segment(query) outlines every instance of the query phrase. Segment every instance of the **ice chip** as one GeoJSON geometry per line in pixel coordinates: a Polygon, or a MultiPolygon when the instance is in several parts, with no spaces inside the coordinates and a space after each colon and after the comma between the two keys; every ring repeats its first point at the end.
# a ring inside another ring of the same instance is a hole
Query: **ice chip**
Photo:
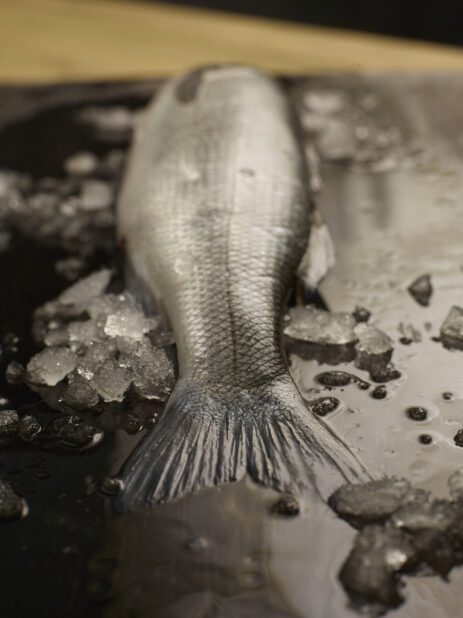
{"type": "Polygon", "coordinates": [[[0,520],[7,521],[21,518],[26,516],[28,512],[28,507],[26,501],[14,492],[9,484],[0,480],[0,520]]]}
{"type": "Polygon", "coordinates": [[[356,485],[346,485],[337,490],[329,499],[329,506],[340,516],[356,527],[361,527],[368,523],[384,521],[402,506],[412,499],[419,500],[426,495],[412,490],[410,484],[407,480],[390,478],[356,485]]]}
{"type": "Polygon", "coordinates": [[[97,319],[98,323],[102,325],[105,335],[110,338],[118,338],[139,340],[146,334],[159,326],[159,318],[147,318],[144,314],[137,306],[132,296],[128,293],[118,295],[108,294],[94,299],[90,304],[88,308],[88,312],[93,319],[97,319]]]}
{"type": "Polygon", "coordinates": [[[167,401],[175,382],[175,377],[173,364],[163,349],[146,348],[139,357],[135,357],[133,367],[134,376],[133,383],[133,388],[136,395],[143,400],[156,400],[162,402],[167,401]]]}
{"type": "Polygon", "coordinates": [[[398,606],[403,600],[399,592],[399,582],[395,574],[413,562],[417,561],[416,550],[410,535],[403,531],[392,528],[386,528],[380,525],[367,525],[356,538],[353,549],[341,570],[339,577],[345,589],[351,597],[364,603],[375,603],[391,607],[398,606]]]}
{"type": "Polygon", "coordinates": [[[119,337],[138,340],[148,331],[145,318],[142,313],[136,313],[127,308],[115,314],[111,315],[107,317],[104,329],[105,334],[109,337],[119,337]]]}
{"type": "Polygon", "coordinates": [[[454,305],[450,310],[440,329],[440,333],[442,342],[445,347],[463,350],[463,308],[454,305]]]}
{"type": "Polygon", "coordinates": [[[125,141],[129,139],[132,131],[136,115],[131,109],[123,106],[99,107],[86,107],[77,114],[78,122],[92,126],[99,138],[114,142],[125,141]]]}
{"type": "Polygon", "coordinates": [[[298,306],[291,308],[289,312],[289,322],[284,331],[289,349],[306,358],[314,358],[321,362],[325,362],[333,364],[352,360],[354,355],[354,346],[357,340],[357,336],[354,329],[356,323],[352,315],[348,313],[332,313],[309,306],[298,306]]]}
{"type": "Polygon", "coordinates": [[[76,153],[64,161],[64,168],[67,174],[71,176],[90,176],[98,169],[98,158],[93,153],[85,151],[81,151],[76,153]]]}
{"type": "Polygon", "coordinates": [[[8,365],[5,373],[6,381],[10,384],[18,384],[22,382],[24,376],[25,370],[24,366],[20,362],[12,360],[8,365]]]}
{"type": "Polygon", "coordinates": [[[348,313],[331,313],[309,305],[304,307],[298,306],[292,308],[289,313],[290,319],[290,323],[285,329],[285,334],[294,339],[325,345],[342,345],[354,342],[357,340],[354,330],[355,322],[354,318],[348,313]]]}
{"type": "Polygon", "coordinates": [[[26,380],[31,383],[41,385],[54,386],[75,369],[77,364],[77,357],[73,352],[64,347],[48,347],[32,357],[27,366],[26,380]]]}
{"type": "Polygon", "coordinates": [[[131,384],[133,376],[130,369],[121,367],[113,360],[109,360],[98,369],[94,376],[92,383],[93,387],[105,402],[111,402],[113,401],[122,402],[125,394],[131,384]]]}
{"type": "Polygon", "coordinates": [[[433,290],[431,282],[431,278],[429,274],[424,274],[417,278],[412,283],[408,288],[409,292],[419,305],[428,306],[433,290]]]}
{"type": "Polygon", "coordinates": [[[336,114],[343,110],[346,103],[346,98],[344,92],[332,90],[331,91],[313,90],[309,90],[304,97],[304,103],[309,109],[315,113],[326,115],[336,114]]]}
{"type": "Polygon", "coordinates": [[[0,439],[5,438],[10,438],[16,436],[18,432],[19,428],[19,420],[17,412],[14,410],[0,410],[0,439]]]}
{"type": "Polygon", "coordinates": [[[355,327],[355,332],[358,337],[358,341],[355,346],[356,356],[355,362],[357,367],[368,371],[373,375],[381,373],[387,365],[392,357],[393,349],[392,341],[389,336],[379,329],[364,322],[360,322],[355,327]]]}
{"type": "Polygon", "coordinates": [[[395,526],[406,530],[410,532],[419,532],[426,529],[444,532],[453,525],[461,515],[458,508],[453,504],[448,501],[442,500],[433,500],[435,501],[423,503],[413,502],[402,507],[393,514],[390,521],[395,526]]]}
{"type": "Polygon", "coordinates": [[[91,381],[82,376],[76,369],[75,371],[68,375],[65,388],[61,396],[63,404],[77,410],[89,409],[97,405],[99,400],[98,394],[95,389],[91,386],[91,381]]]}
{"type": "Polygon", "coordinates": [[[71,415],[63,418],[57,419],[51,423],[47,429],[47,433],[51,441],[48,446],[53,448],[56,443],[57,447],[61,444],[66,447],[75,448],[79,450],[86,450],[99,444],[102,440],[104,436],[104,432],[100,429],[88,424],[78,416],[71,415]]]}
{"type": "Polygon", "coordinates": [[[82,183],[81,192],[78,204],[81,209],[89,211],[93,211],[108,208],[111,204],[113,200],[113,191],[110,185],[106,182],[99,180],[87,180],[82,183]]]}
{"type": "Polygon", "coordinates": [[[59,303],[63,305],[77,305],[81,306],[94,298],[103,294],[110,281],[112,274],[111,270],[107,269],[102,269],[82,279],[64,291],[58,298],[59,303]]]}
{"type": "Polygon", "coordinates": [[[104,340],[104,335],[94,320],[86,320],[82,321],[71,322],[68,327],[68,335],[71,348],[75,351],[84,346],[89,346],[98,341],[104,340]]]}
{"type": "Polygon", "coordinates": [[[26,414],[20,419],[19,428],[19,435],[22,440],[29,442],[33,441],[38,435],[41,431],[41,426],[39,422],[36,417],[32,415],[26,414]]]}
{"type": "Polygon", "coordinates": [[[355,134],[354,127],[350,124],[339,119],[331,119],[324,127],[317,138],[317,148],[321,158],[330,161],[347,160],[351,160],[355,157],[357,140],[355,134]]]}
{"type": "Polygon", "coordinates": [[[133,298],[129,293],[119,294],[120,295],[112,294],[99,295],[91,301],[88,307],[88,312],[91,318],[96,319],[102,316],[106,319],[107,316],[118,313],[129,307],[137,312],[137,309],[133,298]]]}
{"type": "Polygon", "coordinates": [[[67,326],[62,328],[52,329],[47,332],[43,337],[43,341],[46,346],[65,346],[69,341],[69,334],[67,326]]]}
{"type": "Polygon", "coordinates": [[[93,343],[87,347],[84,353],[80,353],[78,360],[77,373],[85,379],[91,382],[97,372],[107,361],[112,360],[115,356],[117,349],[113,342],[105,340],[105,341],[93,343]]]}

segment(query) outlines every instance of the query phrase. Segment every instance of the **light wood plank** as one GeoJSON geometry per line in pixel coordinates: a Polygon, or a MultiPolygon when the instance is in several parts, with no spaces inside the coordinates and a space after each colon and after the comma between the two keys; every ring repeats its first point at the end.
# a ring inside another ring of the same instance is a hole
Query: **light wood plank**
{"type": "Polygon", "coordinates": [[[463,68],[463,49],[290,23],[159,4],[146,4],[113,0],[0,0],[0,81],[4,83],[135,78],[159,76],[178,72],[198,64],[229,62],[249,63],[277,72],[294,73],[341,71],[414,70],[446,70],[463,68]]]}

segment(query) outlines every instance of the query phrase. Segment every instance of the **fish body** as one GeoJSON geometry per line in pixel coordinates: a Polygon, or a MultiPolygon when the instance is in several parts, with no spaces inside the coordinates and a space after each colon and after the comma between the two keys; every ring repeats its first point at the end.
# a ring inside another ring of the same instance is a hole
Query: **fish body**
{"type": "Polygon", "coordinates": [[[366,477],[363,467],[337,437],[309,413],[289,373],[282,344],[281,321],[296,271],[307,249],[311,225],[311,204],[306,162],[293,111],[277,83],[263,72],[245,67],[220,67],[200,69],[167,83],[147,109],[136,134],[118,205],[118,233],[137,277],[166,314],[175,335],[179,368],[179,378],[161,419],[126,464],[123,473],[125,487],[119,498],[120,508],[131,509],[177,498],[189,491],[242,478],[246,473],[262,484],[286,491],[297,491],[313,481],[326,495],[344,482],[366,477]]]}

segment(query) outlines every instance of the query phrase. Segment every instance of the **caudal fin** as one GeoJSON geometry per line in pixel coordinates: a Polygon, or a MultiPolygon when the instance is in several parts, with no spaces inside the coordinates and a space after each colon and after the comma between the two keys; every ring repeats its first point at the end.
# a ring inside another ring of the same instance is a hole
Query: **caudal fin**
{"type": "Polygon", "coordinates": [[[118,495],[116,506],[121,511],[133,510],[176,499],[187,493],[215,485],[240,480],[248,473],[257,483],[279,490],[298,493],[313,483],[325,499],[343,483],[371,480],[369,474],[350,450],[328,427],[309,412],[293,383],[288,380],[272,386],[264,396],[257,397],[252,393],[240,392],[232,397],[227,393],[222,395],[183,380],[178,382],[165,411],[157,425],[143,441],[125,465],[123,472],[123,489],[118,495]]]}

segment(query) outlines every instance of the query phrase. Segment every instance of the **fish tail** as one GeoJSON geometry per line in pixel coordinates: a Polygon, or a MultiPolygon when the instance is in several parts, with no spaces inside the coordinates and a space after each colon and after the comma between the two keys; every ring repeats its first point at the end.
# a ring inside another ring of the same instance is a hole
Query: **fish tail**
{"type": "Polygon", "coordinates": [[[258,483],[277,490],[298,494],[313,483],[325,500],[336,489],[347,482],[362,482],[372,479],[362,464],[345,444],[321,421],[309,412],[291,379],[274,384],[262,398],[245,391],[230,396],[229,392],[215,392],[208,387],[181,379],[176,385],[165,411],[156,425],[130,457],[122,472],[123,488],[116,498],[116,509],[122,511],[134,510],[177,499],[187,493],[212,486],[240,480],[247,474],[258,483]]]}

